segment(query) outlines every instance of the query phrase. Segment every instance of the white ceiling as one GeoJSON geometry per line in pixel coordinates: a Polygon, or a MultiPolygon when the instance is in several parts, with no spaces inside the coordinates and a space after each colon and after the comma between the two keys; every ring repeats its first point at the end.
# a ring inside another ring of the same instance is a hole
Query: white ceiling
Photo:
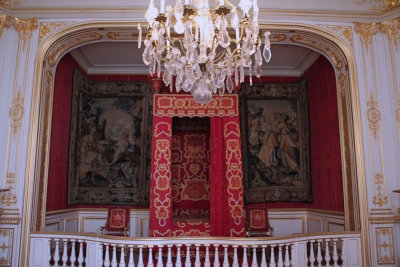
{"type": "MultiPolygon", "coordinates": [[[[137,46],[137,42],[102,42],[85,45],[70,52],[74,58],[88,74],[148,74],[149,67],[143,64],[142,57],[143,47],[139,50],[137,46]]],[[[270,62],[262,65],[263,76],[301,76],[312,64],[319,56],[319,54],[307,48],[290,45],[280,44],[278,45],[272,45],[272,57],[270,62]]]]}

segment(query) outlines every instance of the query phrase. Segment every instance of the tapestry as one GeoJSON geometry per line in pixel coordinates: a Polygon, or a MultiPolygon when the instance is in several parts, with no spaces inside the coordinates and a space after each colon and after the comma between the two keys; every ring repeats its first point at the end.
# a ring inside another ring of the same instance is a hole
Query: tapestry
{"type": "Polygon", "coordinates": [[[126,205],[149,205],[149,199],[151,151],[152,117],[152,94],[151,83],[121,82],[92,82],[85,78],[79,71],[75,70],[74,75],[71,122],[68,175],[68,204],[126,205]]]}
{"type": "Polygon", "coordinates": [[[309,130],[307,85],[305,81],[292,84],[268,84],[242,85],[240,90],[241,104],[241,121],[243,141],[243,152],[245,191],[245,200],[247,204],[259,202],[272,201],[312,202],[309,160],[309,130]]]}

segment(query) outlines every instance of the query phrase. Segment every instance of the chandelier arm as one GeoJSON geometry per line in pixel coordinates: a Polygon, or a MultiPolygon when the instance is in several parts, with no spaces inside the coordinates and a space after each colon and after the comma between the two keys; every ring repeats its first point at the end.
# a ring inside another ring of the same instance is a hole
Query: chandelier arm
{"type": "Polygon", "coordinates": [[[226,50],[219,52],[218,56],[217,54],[215,61],[214,59],[214,64],[218,63],[223,57],[226,53],[226,50]]]}
{"type": "Polygon", "coordinates": [[[223,1],[227,4],[233,9],[235,8],[235,6],[227,0],[223,1]]]}
{"type": "Polygon", "coordinates": [[[251,24],[247,21],[248,22],[244,21],[241,24],[240,37],[238,41],[234,41],[236,40],[232,41],[237,45],[242,42],[244,35],[244,30],[245,26],[250,26],[251,24]]]}

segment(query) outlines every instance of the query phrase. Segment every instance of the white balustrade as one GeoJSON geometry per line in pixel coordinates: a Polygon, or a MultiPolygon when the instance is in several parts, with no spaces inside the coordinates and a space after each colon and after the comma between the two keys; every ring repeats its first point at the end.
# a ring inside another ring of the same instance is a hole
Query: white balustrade
{"type": "Polygon", "coordinates": [[[359,233],[318,234],[285,237],[279,238],[204,238],[196,237],[181,239],[156,238],[146,239],[118,238],[119,237],[63,233],[52,234],[44,233],[31,233],[30,267],[61,266],[120,267],[154,267],[153,248],[157,259],[157,267],[182,267],[181,250],[186,248],[185,267],[208,267],[212,266],[235,267],[250,267],[286,267],[329,266],[334,267],[341,266],[352,267],[361,266],[361,246],[359,233]],[[215,252],[213,262],[210,254],[210,250],[215,252]],[[219,248],[223,248],[223,254],[219,255],[219,248]],[[167,257],[163,257],[163,253],[167,253],[167,257]],[[146,256],[148,261],[143,261],[146,256]],[[191,258],[194,253],[195,257],[191,258]]]}

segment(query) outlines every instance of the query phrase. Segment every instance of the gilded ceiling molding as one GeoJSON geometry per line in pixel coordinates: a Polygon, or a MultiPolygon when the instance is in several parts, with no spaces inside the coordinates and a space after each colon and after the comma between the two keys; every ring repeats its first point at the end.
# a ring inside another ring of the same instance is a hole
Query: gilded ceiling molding
{"type": "Polygon", "coordinates": [[[400,17],[398,18],[380,23],[379,28],[381,32],[386,34],[389,41],[393,42],[396,48],[397,51],[399,47],[400,35],[400,17]]]}
{"type": "Polygon", "coordinates": [[[38,44],[40,44],[43,38],[48,34],[68,24],[65,22],[61,22],[63,23],[40,23],[39,29],[39,33],[38,44]]]}
{"type": "Polygon", "coordinates": [[[372,37],[377,33],[378,29],[378,27],[376,23],[363,23],[355,22],[354,24],[355,26],[354,31],[360,35],[360,40],[363,45],[365,45],[366,50],[368,51],[369,48],[372,44],[372,37]]]}
{"type": "Polygon", "coordinates": [[[8,8],[17,6],[21,4],[21,1],[19,0],[0,0],[0,7],[8,8]]]}
{"type": "Polygon", "coordinates": [[[25,51],[27,41],[31,41],[30,40],[32,36],[32,32],[38,28],[38,19],[36,18],[25,18],[27,19],[14,18],[14,26],[17,31],[18,31],[20,40],[23,40],[23,47],[25,51]]]}
{"type": "Polygon", "coordinates": [[[324,26],[328,29],[335,33],[340,35],[349,45],[352,48],[354,48],[353,35],[353,30],[351,26],[330,26],[322,25],[320,26],[324,26]]]}
{"type": "Polygon", "coordinates": [[[11,17],[6,15],[1,15],[0,18],[0,40],[3,32],[4,27],[5,28],[8,28],[11,24],[11,17]]]}
{"type": "Polygon", "coordinates": [[[362,0],[358,2],[355,4],[359,5],[372,2],[372,7],[369,9],[372,10],[381,12],[384,11],[390,11],[400,6],[400,0],[362,0]]]}
{"type": "Polygon", "coordinates": [[[49,56],[48,57],[47,62],[50,67],[55,67],[59,59],[64,53],[72,48],[85,43],[89,43],[93,41],[97,41],[103,39],[104,37],[103,33],[99,32],[84,32],[73,36],[73,37],[68,39],[67,41],[58,43],[52,48],[49,56]]]}

